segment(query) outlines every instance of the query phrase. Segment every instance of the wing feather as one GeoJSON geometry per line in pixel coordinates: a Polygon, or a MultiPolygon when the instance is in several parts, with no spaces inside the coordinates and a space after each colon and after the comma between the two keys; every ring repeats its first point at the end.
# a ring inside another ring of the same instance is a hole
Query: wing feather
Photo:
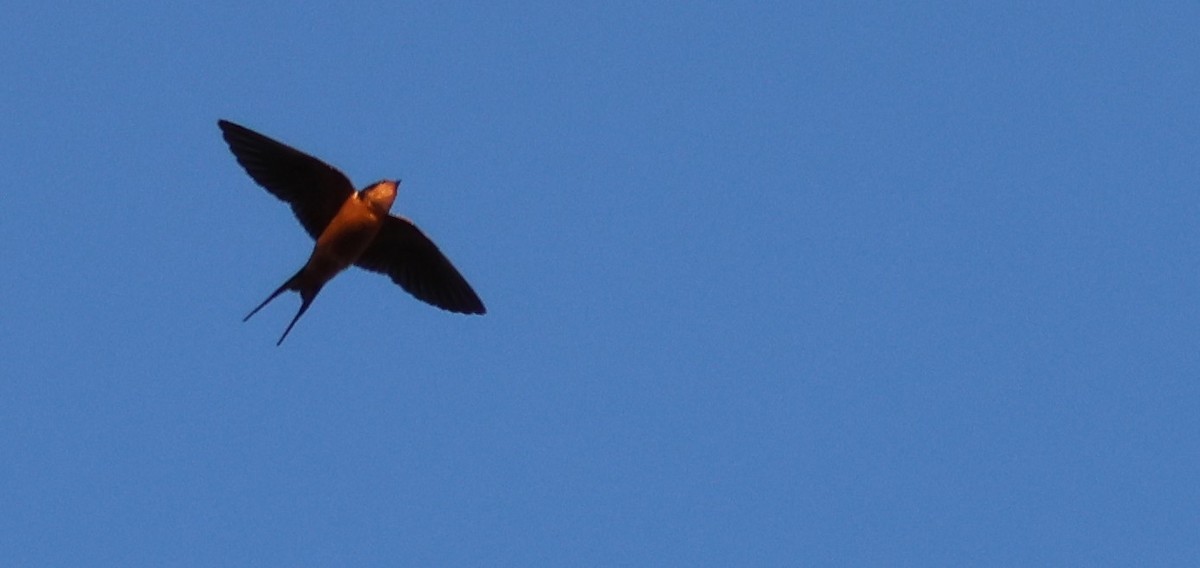
{"type": "Polygon", "coordinates": [[[394,282],[418,299],[445,310],[467,314],[483,314],[487,312],[482,302],[465,279],[429,238],[425,235],[409,220],[394,216],[388,216],[375,239],[355,264],[361,268],[388,275],[394,282]]]}
{"type": "Polygon", "coordinates": [[[295,215],[310,236],[316,239],[336,214],[345,200],[355,192],[352,183],[342,172],[318,159],[240,125],[221,119],[218,124],[228,145],[238,162],[257,183],[276,197],[290,205],[295,215]]]}

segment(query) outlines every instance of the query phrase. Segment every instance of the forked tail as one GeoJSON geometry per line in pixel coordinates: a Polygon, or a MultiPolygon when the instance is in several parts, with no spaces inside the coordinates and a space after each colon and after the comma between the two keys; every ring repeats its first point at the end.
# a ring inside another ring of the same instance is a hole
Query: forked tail
{"type": "Polygon", "coordinates": [[[300,294],[302,299],[302,303],[297,313],[288,325],[278,341],[276,346],[280,346],[298,320],[307,310],[319,291],[320,287],[310,290],[302,289],[300,278],[303,272],[303,268],[273,292],[260,304],[244,317],[243,322],[247,321],[251,317],[256,313],[285,291],[290,290],[297,290],[300,294]]]}
{"type": "Polygon", "coordinates": [[[300,275],[304,269],[301,269],[267,297],[264,301],[251,311],[243,318],[243,322],[245,322],[282,293],[288,289],[299,290],[298,284],[300,275]]]}
{"type": "Polygon", "coordinates": [[[311,295],[301,292],[302,299],[302,303],[297,313],[291,321],[281,336],[276,345],[280,346],[298,320],[307,310],[311,304],[316,294],[311,295]]]}

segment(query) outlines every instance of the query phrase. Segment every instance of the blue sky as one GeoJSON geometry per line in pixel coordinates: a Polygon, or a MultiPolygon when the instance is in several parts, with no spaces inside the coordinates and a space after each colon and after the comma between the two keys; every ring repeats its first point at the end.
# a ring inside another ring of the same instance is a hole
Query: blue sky
{"type": "Polygon", "coordinates": [[[142,1],[90,6],[19,2],[6,5],[0,60],[5,185],[0,204],[0,555],[13,565],[1025,566],[1194,565],[1200,560],[1200,313],[1197,308],[1200,89],[1194,3],[925,3],[918,7],[865,3],[499,3],[257,4],[214,2],[189,9],[142,1]],[[244,175],[219,136],[217,118],[234,120],[334,163],[361,186],[383,177],[405,180],[393,211],[414,219],[466,275],[490,309],[484,318],[448,314],[416,301],[382,277],[353,269],[332,281],[281,348],[273,345],[299,301],[288,294],[244,324],[239,319],[304,262],[312,244],[288,210],[244,175]]]}

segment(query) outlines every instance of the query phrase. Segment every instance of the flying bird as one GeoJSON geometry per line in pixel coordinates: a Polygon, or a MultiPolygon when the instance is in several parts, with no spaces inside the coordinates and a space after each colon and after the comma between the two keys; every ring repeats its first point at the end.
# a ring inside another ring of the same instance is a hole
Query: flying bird
{"type": "Polygon", "coordinates": [[[409,219],[389,214],[401,181],[381,180],[357,192],[350,180],[340,171],[318,159],[233,122],[219,120],[218,125],[233,154],[252,179],[280,200],[288,203],[304,229],[316,242],[307,263],[245,317],[244,322],[286,290],[298,291],[303,302],[278,341],[280,345],[326,283],[339,273],[352,265],[389,276],[393,281],[416,298],[444,310],[466,314],[484,314],[486,310],[482,302],[464,278],[434,244],[409,219]]]}

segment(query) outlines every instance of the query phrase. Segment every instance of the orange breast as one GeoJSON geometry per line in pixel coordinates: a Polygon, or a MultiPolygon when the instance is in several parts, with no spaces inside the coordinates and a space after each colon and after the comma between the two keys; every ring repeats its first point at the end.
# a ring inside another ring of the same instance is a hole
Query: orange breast
{"type": "Polygon", "coordinates": [[[384,219],[355,196],[351,196],[343,204],[334,218],[319,236],[309,260],[304,270],[306,278],[323,283],[354,263],[372,242],[383,224],[384,219]]]}

